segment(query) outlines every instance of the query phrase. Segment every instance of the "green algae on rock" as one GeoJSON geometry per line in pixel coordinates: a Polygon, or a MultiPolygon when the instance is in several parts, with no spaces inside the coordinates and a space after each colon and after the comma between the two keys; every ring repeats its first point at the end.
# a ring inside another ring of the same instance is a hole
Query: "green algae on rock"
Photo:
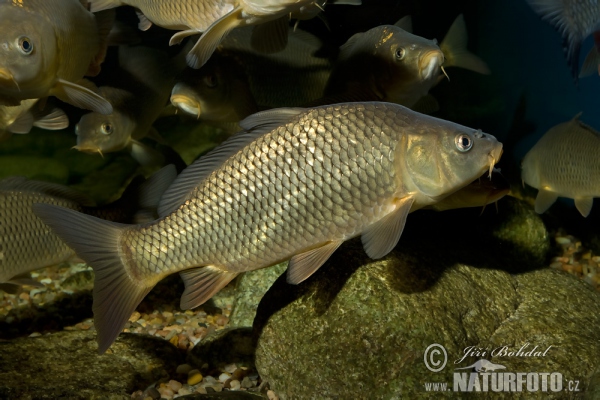
{"type": "MultiPolygon", "coordinates": [[[[538,269],[537,262],[546,257],[540,249],[548,248],[548,236],[539,217],[531,223],[520,223],[528,242],[520,243],[505,239],[501,232],[507,219],[503,212],[530,215],[526,207],[506,206],[501,200],[499,213],[472,220],[468,211],[435,214],[437,233],[431,231],[430,215],[423,213],[413,218],[396,250],[385,258],[373,262],[364,253],[358,239],[343,246],[314,277],[297,286],[288,285],[282,275],[259,304],[254,326],[257,336],[256,365],[261,376],[281,398],[430,398],[423,385],[428,382],[453,382],[454,369],[472,365],[479,357],[506,367],[506,372],[561,372],[565,380],[579,380],[582,392],[597,390],[592,387],[600,362],[595,355],[600,354],[600,314],[600,295],[579,279],[548,269],[538,269]],[[548,351],[546,357],[512,357],[470,356],[461,361],[465,349],[471,346],[494,349],[503,346],[516,350],[526,343],[548,351]],[[439,374],[429,371],[424,362],[424,351],[434,343],[444,345],[448,355],[448,365],[439,374]],[[479,223],[488,228],[479,231],[479,223]]],[[[538,392],[537,396],[560,398],[564,393],[538,392]]],[[[499,398],[497,393],[478,393],[484,398],[499,398]]],[[[446,396],[458,394],[449,391],[446,396]]]]}
{"type": "Polygon", "coordinates": [[[237,281],[232,311],[229,323],[231,327],[251,327],[255,316],[258,305],[263,296],[276,280],[280,276],[286,271],[288,263],[284,262],[271,267],[247,272],[239,277],[237,281]]]}

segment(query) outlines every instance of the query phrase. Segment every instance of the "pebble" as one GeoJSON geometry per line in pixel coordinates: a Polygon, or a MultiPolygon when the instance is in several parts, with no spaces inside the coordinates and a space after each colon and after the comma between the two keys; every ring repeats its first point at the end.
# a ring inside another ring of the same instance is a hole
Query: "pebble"
{"type": "Polygon", "coordinates": [[[269,399],[270,400],[279,400],[279,398],[275,393],[274,391],[270,390],[267,391],[267,396],[269,399]]]}
{"type": "Polygon", "coordinates": [[[230,388],[233,390],[239,390],[241,388],[241,384],[240,381],[236,380],[232,380],[230,383],[230,388]]]}
{"type": "Polygon", "coordinates": [[[168,384],[168,387],[175,393],[176,393],[181,389],[183,385],[179,382],[175,380],[170,380],[168,384]]]}
{"type": "Polygon", "coordinates": [[[184,374],[187,375],[193,368],[191,365],[187,364],[182,364],[178,366],[176,370],[176,373],[180,374],[184,374]]]}
{"type": "Polygon", "coordinates": [[[249,388],[253,387],[254,385],[250,379],[250,378],[246,376],[246,378],[245,376],[241,382],[241,387],[246,389],[249,388]]]}
{"type": "Polygon", "coordinates": [[[203,377],[199,370],[195,369],[192,369],[194,370],[189,371],[188,375],[187,384],[191,386],[195,385],[199,383],[203,380],[203,377]]]}
{"type": "Polygon", "coordinates": [[[231,378],[231,375],[227,373],[223,373],[218,377],[219,381],[223,383],[227,381],[227,380],[231,378]]]}
{"type": "Polygon", "coordinates": [[[173,398],[175,393],[169,388],[165,387],[159,387],[158,390],[162,398],[172,399],[173,398]]]}

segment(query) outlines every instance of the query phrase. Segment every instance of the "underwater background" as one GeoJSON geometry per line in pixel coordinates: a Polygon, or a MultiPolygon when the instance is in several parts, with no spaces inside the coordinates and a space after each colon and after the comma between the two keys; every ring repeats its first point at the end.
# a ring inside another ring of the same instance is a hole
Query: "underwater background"
{"type": "MultiPolygon", "coordinates": [[[[533,212],[536,190],[522,184],[519,167],[524,156],[550,128],[582,112],[581,121],[600,130],[600,75],[574,80],[562,49],[562,36],[523,0],[364,0],[362,6],[328,5],[324,14],[327,24],[318,18],[299,22],[298,27],[317,36],[324,43],[317,55],[335,60],[339,47],[352,35],[412,15],[413,34],[441,41],[458,14],[464,14],[471,51],[487,63],[492,74],[482,75],[460,68],[447,68],[448,77],[430,91],[440,108],[431,115],[493,134],[505,147],[499,167],[511,186],[511,194],[483,209],[412,213],[395,252],[380,261],[369,260],[357,239],[346,244],[309,280],[295,287],[285,282],[286,263],[245,274],[197,309],[182,311],[178,300],[185,287],[177,275],[165,279],[142,302],[114,346],[104,355],[97,354],[92,314],[93,271],[83,263],[67,263],[31,273],[45,288],[22,287],[16,294],[0,292],[0,399],[93,398],[240,398],[298,399],[307,398],[461,398],[451,366],[438,374],[424,367],[423,354],[430,344],[443,343],[452,361],[460,360],[467,346],[481,350],[460,361],[464,368],[483,358],[508,367],[507,371],[562,373],[562,389],[521,393],[503,389],[478,393],[483,398],[600,398],[600,207],[595,206],[587,218],[580,216],[570,199],[560,199],[545,215],[533,212]],[[525,345],[549,350],[550,357],[491,357],[489,350],[508,346],[516,350],[525,345]],[[432,394],[425,384],[448,382],[448,391],[432,394]]],[[[66,185],[87,194],[101,205],[117,199],[136,174],[148,175],[159,168],[143,168],[126,152],[89,155],[71,149],[76,143],[74,125],[87,111],[56,101],[69,117],[69,128],[58,131],[33,130],[0,143],[0,179],[17,176],[66,185]]],[[[154,126],[167,143],[143,140],[180,169],[228,138],[228,131],[173,114],[157,120],[154,126]]],[[[173,32],[155,26],[141,35],[142,43],[175,55],[182,46],[167,46],[173,32]]],[[[92,80],[100,87],[117,65],[116,48],[110,48],[100,76],[92,80]]],[[[117,19],[136,28],[138,19],[132,8],[117,7],[117,19]]],[[[580,65],[595,41],[589,36],[581,46],[580,65]]]]}

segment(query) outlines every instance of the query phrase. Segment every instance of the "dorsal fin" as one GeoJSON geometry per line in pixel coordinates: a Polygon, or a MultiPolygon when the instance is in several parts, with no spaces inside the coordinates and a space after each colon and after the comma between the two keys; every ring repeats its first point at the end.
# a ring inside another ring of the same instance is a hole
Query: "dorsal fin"
{"type": "Polygon", "coordinates": [[[247,130],[236,134],[232,136],[216,148],[187,167],[175,180],[161,199],[158,209],[159,216],[163,217],[173,212],[188,199],[188,195],[209,175],[234,154],[257,138],[270,131],[275,127],[287,122],[292,118],[306,109],[300,108],[282,108],[256,113],[239,122],[241,127],[247,130]]]}
{"type": "Polygon", "coordinates": [[[404,30],[410,33],[412,33],[413,29],[412,24],[412,19],[410,15],[406,15],[396,22],[394,25],[395,26],[404,30]]]}
{"type": "Polygon", "coordinates": [[[74,201],[83,206],[92,207],[96,205],[94,201],[86,195],[62,185],[53,183],[30,180],[21,176],[16,176],[14,177],[10,177],[0,181],[0,190],[4,191],[9,190],[14,190],[21,191],[42,193],[47,195],[54,196],[74,201]]]}
{"type": "Polygon", "coordinates": [[[339,56],[340,58],[347,53],[352,53],[352,50],[354,46],[360,39],[364,34],[364,32],[360,32],[355,34],[348,39],[344,44],[340,46],[340,51],[339,56]]]}

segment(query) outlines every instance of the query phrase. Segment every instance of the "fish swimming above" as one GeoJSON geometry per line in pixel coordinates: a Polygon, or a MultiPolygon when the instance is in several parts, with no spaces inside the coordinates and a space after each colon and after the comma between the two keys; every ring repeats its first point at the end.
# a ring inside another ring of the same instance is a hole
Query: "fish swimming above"
{"type": "Polygon", "coordinates": [[[233,125],[235,131],[239,131],[238,122],[259,110],[250,89],[248,78],[244,70],[244,66],[234,57],[218,49],[205,65],[199,69],[186,68],[181,74],[171,92],[170,100],[173,105],[184,112],[201,120],[220,127],[229,125],[233,125]]]}
{"type": "Polygon", "coordinates": [[[74,252],[37,217],[33,213],[30,205],[39,203],[59,205],[112,221],[129,222],[138,221],[136,213],[141,211],[143,216],[156,209],[160,197],[176,176],[175,170],[171,165],[158,172],[146,181],[142,183],[136,181],[131,183],[118,201],[97,208],[90,198],[70,188],[52,183],[29,180],[23,177],[12,177],[0,181],[0,284],[11,283],[16,285],[29,282],[14,278],[34,270],[67,261],[74,256],[74,252]]]}
{"type": "Polygon", "coordinates": [[[158,281],[170,274],[180,272],[186,287],[181,299],[181,308],[188,309],[204,303],[240,273],[266,267],[290,259],[287,281],[296,285],[311,276],[345,240],[361,235],[366,253],[373,258],[383,257],[395,247],[401,235],[408,213],[436,202],[468,184],[492,168],[501,155],[502,145],[493,136],[451,122],[420,114],[400,105],[374,102],[338,104],[313,108],[274,109],[255,114],[240,122],[244,132],[232,136],[223,144],[185,169],[162,197],[157,221],[143,225],[114,224],[63,208],[42,204],[34,206],[34,211],[95,270],[94,309],[100,352],[104,352],[115,339],[138,304],[158,281]]]}
{"type": "Polygon", "coordinates": [[[383,101],[396,103],[412,108],[444,77],[442,68],[456,66],[468,69],[484,74],[490,74],[489,69],[483,61],[467,50],[467,32],[462,14],[455,19],[442,43],[438,46],[437,40],[429,40],[411,33],[412,25],[409,17],[404,17],[394,25],[383,25],[352,36],[340,49],[340,53],[329,78],[324,93],[324,98],[316,101],[317,105],[341,101],[383,101]]]}
{"type": "Polygon", "coordinates": [[[523,182],[539,190],[535,202],[535,211],[540,214],[544,212],[555,202],[558,197],[566,197],[574,199],[576,208],[584,217],[588,216],[593,205],[593,197],[600,197],[600,160],[598,156],[600,152],[600,133],[591,127],[580,121],[578,113],[572,120],[557,125],[547,131],[525,156],[522,162],[522,176],[523,182]]]}
{"type": "Polygon", "coordinates": [[[67,128],[69,123],[68,117],[62,110],[52,107],[47,104],[41,109],[37,99],[22,100],[20,105],[11,107],[7,106],[0,106],[0,141],[6,140],[14,134],[24,134],[29,133],[33,126],[43,129],[50,130],[58,130],[67,128]]]}
{"type": "MultiPolygon", "coordinates": [[[[171,45],[180,43],[186,37],[201,34],[202,35],[188,54],[187,61],[190,67],[197,69],[204,65],[224,37],[235,28],[251,25],[256,27],[252,34],[252,43],[263,51],[273,52],[282,50],[287,43],[287,36],[289,15],[297,12],[302,13],[303,9],[313,4],[315,0],[271,0],[266,2],[262,0],[174,0],[170,1],[152,0],[90,0],[92,12],[104,10],[123,5],[129,5],[136,8],[140,19],[139,28],[143,30],[149,29],[153,23],[166,29],[181,30],[170,39],[171,45]]],[[[352,3],[360,4],[360,0],[352,3]]]]}
{"type": "Polygon", "coordinates": [[[0,0],[0,105],[11,106],[19,105],[22,100],[44,98],[52,95],[74,106],[107,114],[113,112],[110,104],[93,90],[87,81],[83,79],[84,75],[94,76],[98,74],[106,52],[107,40],[114,18],[114,12],[105,12],[94,15],[81,5],[88,3],[83,0],[0,0]]]}
{"type": "Polygon", "coordinates": [[[462,208],[481,207],[485,208],[487,204],[495,203],[510,192],[510,184],[495,168],[490,177],[483,176],[479,179],[472,182],[468,185],[446,197],[440,201],[426,208],[438,211],[444,211],[454,209],[462,208]]]}
{"type": "Polygon", "coordinates": [[[93,112],[83,115],[76,127],[77,141],[75,149],[92,154],[101,154],[127,149],[138,162],[143,165],[161,164],[162,156],[139,141],[142,137],[149,136],[162,140],[152,127],[153,122],[157,119],[168,100],[177,75],[185,66],[185,62],[177,57],[170,59],[165,52],[143,46],[121,46],[119,50],[119,59],[120,71],[114,73],[113,81],[99,88],[99,93],[110,102],[113,108],[113,113],[109,115],[93,112]]]}
{"type": "Polygon", "coordinates": [[[251,91],[259,109],[303,106],[323,96],[323,92],[333,66],[329,59],[315,56],[316,52],[321,48],[322,44],[317,37],[300,29],[288,28],[288,44],[282,51],[271,54],[263,54],[253,49],[251,42],[251,26],[232,31],[221,43],[219,47],[238,59],[243,66],[247,76],[251,91]]]}
{"type": "MultiPolygon", "coordinates": [[[[590,34],[600,31],[600,2],[595,0],[582,1],[578,0],[526,0],[535,12],[552,25],[562,35],[564,52],[571,70],[573,77],[577,80],[579,69],[579,56],[582,43],[590,34]]],[[[589,55],[594,59],[585,61],[589,64],[598,63],[600,60],[596,48],[593,48],[589,55]]],[[[587,76],[587,70],[582,73],[587,76]]]]}

